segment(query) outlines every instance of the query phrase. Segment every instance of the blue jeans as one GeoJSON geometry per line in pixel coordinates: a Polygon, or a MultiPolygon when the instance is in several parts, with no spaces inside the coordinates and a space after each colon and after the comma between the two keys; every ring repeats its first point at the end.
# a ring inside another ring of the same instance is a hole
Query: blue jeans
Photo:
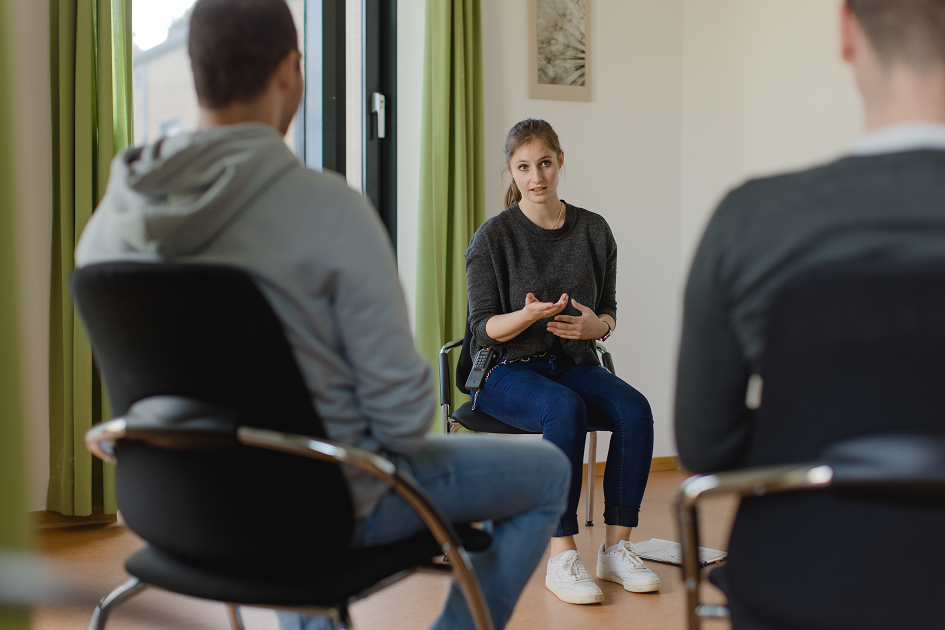
{"type": "MultiPolygon", "coordinates": [[[[558,450],[549,445],[487,436],[431,436],[415,451],[390,457],[400,470],[410,475],[422,486],[448,519],[455,523],[486,522],[494,541],[488,550],[470,554],[497,630],[504,628],[524,587],[542,556],[555,523],[565,510],[569,481],[569,463],[558,450]]],[[[381,498],[372,514],[360,527],[356,539],[356,546],[376,546],[402,539],[426,528],[414,511],[392,491],[381,498]]],[[[438,630],[471,630],[475,627],[460,588],[454,581],[442,613],[431,628],[438,630]]],[[[327,618],[279,612],[280,630],[320,630],[330,628],[327,618]]]]}
{"type": "Polygon", "coordinates": [[[556,537],[578,534],[577,508],[583,479],[584,452],[587,430],[611,431],[612,435],[604,474],[605,524],[633,527],[638,524],[640,507],[648,478],[653,448],[653,418],[649,404],[641,393],[602,367],[595,365],[577,365],[565,354],[563,358],[547,355],[526,361],[498,365],[489,376],[477,399],[476,408],[507,424],[525,430],[542,433],[544,439],[558,446],[570,458],[572,469],[568,507],[554,531],[556,537]]]}

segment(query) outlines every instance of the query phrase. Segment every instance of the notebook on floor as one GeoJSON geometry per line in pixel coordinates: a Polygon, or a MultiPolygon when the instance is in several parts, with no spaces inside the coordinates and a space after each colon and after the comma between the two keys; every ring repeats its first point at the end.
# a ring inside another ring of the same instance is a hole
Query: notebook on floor
{"type": "MultiPolygon", "coordinates": [[[[640,558],[657,562],[679,566],[682,564],[681,549],[681,543],[655,538],[649,540],[633,543],[640,558]]],[[[723,561],[727,556],[726,552],[700,547],[699,546],[700,565],[705,566],[723,561]]]]}

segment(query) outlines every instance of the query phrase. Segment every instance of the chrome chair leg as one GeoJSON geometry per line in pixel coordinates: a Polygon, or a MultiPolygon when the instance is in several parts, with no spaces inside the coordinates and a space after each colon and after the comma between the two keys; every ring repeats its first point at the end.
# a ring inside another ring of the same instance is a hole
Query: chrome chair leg
{"type": "Polygon", "coordinates": [[[147,588],[147,584],[142,583],[138,578],[132,578],[115,589],[109,594],[101,600],[94,610],[89,626],[89,630],[104,630],[105,624],[108,616],[113,608],[147,588]]]}
{"type": "Polygon", "coordinates": [[[231,630],[245,630],[241,614],[238,605],[230,603],[226,603],[228,618],[231,630]]]}
{"type": "Polygon", "coordinates": [[[586,513],[586,519],[585,526],[590,527],[594,525],[593,520],[595,491],[596,463],[597,439],[597,432],[590,432],[588,435],[588,460],[586,486],[587,490],[586,513]]]}

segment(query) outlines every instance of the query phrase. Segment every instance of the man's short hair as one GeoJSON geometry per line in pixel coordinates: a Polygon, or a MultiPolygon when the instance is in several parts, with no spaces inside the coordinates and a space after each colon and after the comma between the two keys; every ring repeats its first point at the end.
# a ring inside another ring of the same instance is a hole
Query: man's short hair
{"type": "Polygon", "coordinates": [[[284,0],[198,0],[194,7],[190,22],[188,49],[191,60],[198,100],[201,106],[217,109],[231,104],[248,102],[264,92],[279,63],[289,53],[298,49],[297,33],[291,12],[284,0]]]}
{"type": "Polygon", "coordinates": [[[858,18],[866,34],[884,63],[902,62],[915,67],[924,68],[945,63],[945,0],[846,0],[848,5],[858,18]]]}

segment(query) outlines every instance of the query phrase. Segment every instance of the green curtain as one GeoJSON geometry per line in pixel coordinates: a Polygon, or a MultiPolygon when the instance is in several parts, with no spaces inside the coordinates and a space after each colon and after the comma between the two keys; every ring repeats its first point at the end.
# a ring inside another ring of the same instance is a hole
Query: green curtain
{"type": "Polygon", "coordinates": [[[74,267],[74,245],[105,190],[110,162],[118,150],[130,144],[132,129],[131,26],[131,0],[50,0],[53,167],[53,227],[50,320],[50,478],[46,509],[68,515],[89,516],[94,509],[104,509],[106,513],[116,513],[113,468],[92,457],[84,447],[84,432],[108,415],[107,402],[94,364],[89,341],[71,300],[68,282],[74,267]]]}
{"type": "MultiPolygon", "coordinates": [[[[426,16],[420,173],[416,331],[418,348],[436,367],[438,350],[448,341],[463,337],[467,303],[464,253],[474,232],[484,220],[484,148],[483,129],[481,16],[479,0],[426,0],[426,16]]],[[[454,402],[461,395],[454,387],[454,402]]],[[[433,430],[440,430],[440,423],[434,421],[433,430]]]]}
{"type": "MultiPolygon", "coordinates": [[[[25,440],[23,424],[22,390],[18,317],[16,213],[17,203],[15,185],[17,181],[13,137],[15,122],[10,95],[14,93],[12,74],[12,58],[10,3],[0,3],[0,550],[25,549],[29,544],[29,533],[26,508],[26,481],[25,440]]],[[[30,623],[28,610],[16,610],[3,607],[0,602],[0,628],[7,630],[28,630],[30,623]]]]}

